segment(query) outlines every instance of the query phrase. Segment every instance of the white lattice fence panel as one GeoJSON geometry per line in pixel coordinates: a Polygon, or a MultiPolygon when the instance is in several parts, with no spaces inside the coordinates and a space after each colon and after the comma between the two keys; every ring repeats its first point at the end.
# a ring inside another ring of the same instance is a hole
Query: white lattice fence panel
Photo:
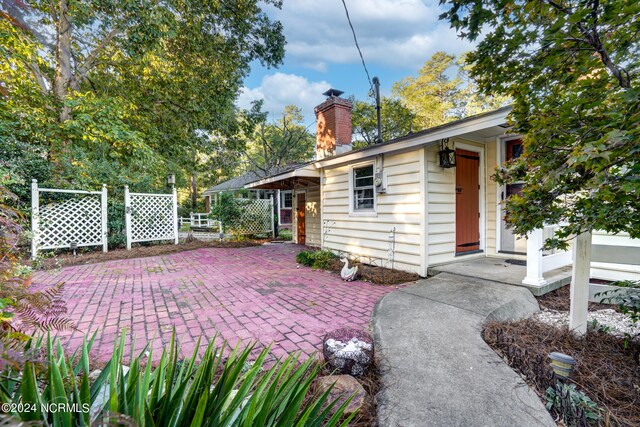
{"type": "Polygon", "coordinates": [[[177,196],[174,189],[173,194],[163,194],[129,193],[128,188],[125,188],[125,202],[127,229],[127,247],[130,248],[132,242],[145,242],[163,240],[174,240],[177,244],[177,196]]]}
{"type": "Polygon", "coordinates": [[[76,198],[40,206],[39,243],[39,249],[68,248],[71,242],[76,242],[78,247],[102,244],[101,227],[101,204],[99,195],[86,195],[76,198]]]}
{"type": "Polygon", "coordinates": [[[252,200],[242,199],[235,199],[240,206],[241,213],[239,217],[228,224],[223,224],[226,230],[228,229],[235,234],[240,234],[244,235],[270,233],[273,231],[273,209],[272,200],[268,199],[256,199],[252,200]]]}
{"type": "Polygon", "coordinates": [[[32,247],[32,254],[35,259],[39,250],[103,245],[103,251],[107,252],[107,209],[106,205],[107,191],[105,185],[100,192],[38,188],[37,181],[33,180],[32,185],[32,230],[33,234],[32,247]],[[42,193],[57,193],[68,199],[40,204],[42,193]]]}

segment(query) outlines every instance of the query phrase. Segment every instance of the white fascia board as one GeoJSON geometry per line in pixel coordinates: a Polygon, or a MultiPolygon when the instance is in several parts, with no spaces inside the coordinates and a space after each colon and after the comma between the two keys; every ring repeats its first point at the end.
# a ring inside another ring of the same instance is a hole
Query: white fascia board
{"type": "Polygon", "coordinates": [[[445,126],[423,134],[419,134],[412,138],[364,150],[336,157],[331,157],[312,163],[317,168],[322,168],[334,166],[345,163],[351,162],[381,154],[404,151],[429,144],[440,140],[444,138],[452,138],[456,136],[504,124],[510,111],[499,111],[494,114],[485,115],[476,119],[465,121],[462,123],[445,126]]]}

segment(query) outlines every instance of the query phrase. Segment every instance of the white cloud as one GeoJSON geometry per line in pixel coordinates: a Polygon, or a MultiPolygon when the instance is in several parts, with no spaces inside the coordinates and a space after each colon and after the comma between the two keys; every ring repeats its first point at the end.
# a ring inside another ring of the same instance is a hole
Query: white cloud
{"type": "MultiPolygon", "coordinates": [[[[441,11],[436,0],[347,0],[347,5],[365,60],[372,64],[378,62],[382,64],[417,70],[434,52],[441,50],[457,54],[473,49],[473,44],[459,39],[447,22],[437,20],[441,11]]],[[[284,2],[283,9],[273,12],[273,17],[282,21],[287,41],[287,60],[318,71],[317,64],[325,64],[321,69],[326,69],[326,63],[355,64],[360,61],[341,1],[335,0],[320,2],[316,0],[298,0],[284,2]]]]}
{"type": "Polygon", "coordinates": [[[292,74],[288,74],[280,72],[263,76],[260,86],[253,88],[243,87],[240,95],[237,101],[237,105],[241,108],[249,109],[251,105],[251,102],[260,99],[264,100],[264,110],[269,112],[272,118],[278,117],[284,110],[285,106],[293,104],[300,107],[305,117],[305,124],[312,124],[315,120],[313,113],[313,108],[324,100],[322,93],[331,87],[330,83],[324,81],[311,82],[307,78],[292,74]]]}

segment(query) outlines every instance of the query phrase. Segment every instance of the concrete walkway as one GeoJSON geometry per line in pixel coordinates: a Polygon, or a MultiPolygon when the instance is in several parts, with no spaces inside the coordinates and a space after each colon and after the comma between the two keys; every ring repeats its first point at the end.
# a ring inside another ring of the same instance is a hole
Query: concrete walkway
{"type": "Polygon", "coordinates": [[[556,426],[537,396],[526,384],[483,340],[480,334],[482,325],[488,319],[503,320],[524,317],[538,310],[537,301],[527,289],[445,273],[386,295],[376,306],[373,321],[377,352],[382,364],[382,390],[378,396],[378,418],[380,426],[408,427],[417,426],[556,426]]]}

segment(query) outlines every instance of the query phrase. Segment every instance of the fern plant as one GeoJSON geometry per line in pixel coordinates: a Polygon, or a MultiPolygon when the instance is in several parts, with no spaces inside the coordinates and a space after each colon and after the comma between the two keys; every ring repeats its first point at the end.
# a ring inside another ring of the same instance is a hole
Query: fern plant
{"type": "Polygon", "coordinates": [[[37,363],[28,361],[23,372],[8,372],[4,374],[0,395],[2,402],[21,402],[25,405],[37,405],[38,411],[13,412],[13,416],[25,421],[39,421],[52,426],[87,426],[94,422],[102,425],[123,424],[146,426],[346,426],[354,416],[343,417],[350,398],[337,408],[337,401],[329,401],[330,390],[320,394],[311,394],[311,386],[319,371],[318,365],[311,359],[300,363],[297,353],[277,362],[269,368],[264,367],[269,348],[262,349],[253,363],[247,361],[253,352],[254,344],[243,349],[235,348],[226,360],[213,340],[206,348],[202,357],[198,358],[199,342],[190,358],[182,362],[177,358],[180,351],[173,335],[169,349],[164,349],[157,366],[151,365],[152,353],[146,346],[136,357],[131,353],[129,370],[123,368],[125,341],[124,335],[115,343],[112,357],[93,384],[89,380],[89,354],[95,336],[84,342],[79,354],[66,357],[60,343],[48,337],[46,346],[47,362],[44,370],[39,370],[37,363]],[[67,411],[45,411],[52,402],[72,410],[67,411]],[[95,409],[96,419],[92,419],[91,414],[95,409]],[[72,360],[79,360],[74,366],[72,360]]]}

